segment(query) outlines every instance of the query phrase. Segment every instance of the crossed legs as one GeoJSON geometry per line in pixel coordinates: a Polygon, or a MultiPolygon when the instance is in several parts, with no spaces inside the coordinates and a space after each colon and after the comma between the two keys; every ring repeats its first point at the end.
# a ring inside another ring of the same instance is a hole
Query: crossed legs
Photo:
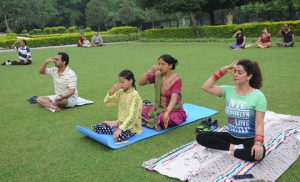
{"type": "Polygon", "coordinates": [[[41,96],[37,98],[37,103],[44,107],[47,107],[55,110],[58,111],[62,109],[67,106],[68,102],[68,100],[66,99],[64,99],[58,102],[59,101],[53,101],[47,96],[41,96]]]}
{"type": "Polygon", "coordinates": [[[262,48],[269,48],[271,45],[272,44],[268,42],[268,43],[257,42],[257,44],[256,42],[257,47],[262,48]]]}

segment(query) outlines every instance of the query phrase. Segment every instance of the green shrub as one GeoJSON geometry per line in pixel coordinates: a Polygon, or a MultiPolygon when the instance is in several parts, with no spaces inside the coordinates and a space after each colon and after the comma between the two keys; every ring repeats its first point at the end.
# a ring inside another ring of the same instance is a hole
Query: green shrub
{"type": "Polygon", "coordinates": [[[52,34],[57,34],[58,32],[57,27],[50,27],[51,30],[50,30],[52,34]]]}
{"type": "Polygon", "coordinates": [[[75,33],[77,30],[77,26],[72,26],[68,28],[69,33],[75,33]]]}
{"type": "Polygon", "coordinates": [[[0,39],[0,48],[10,48],[12,45],[17,39],[15,38],[7,38],[5,39],[0,39]]]}
{"type": "Polygon", "coordinates": [[[137,27],[125,26],[121,26],[123,27],[113,27],[110,31],[109,29],[108,34],[127,34],[136,33],[137,31],[137,27]]]}
{"type": "Polygon", "coordinates": [[[85,30],[85,32],[91,32],[91,28],[90,27],[86,27],[85,30]]]}
{"type": "Polygon", "coordinates": [[[220,25],[218,26],[204,26],[198,27],[198,29],[200,33],[200,37],[211,37],[224,38],[228,38],[232,36],[236,30],[237,29],[236,25],[220,25]]]}
{"type": "MultiPolygon", "coordinates": [[[[76,33],[71,33],[67,34],[62,34],[42,35],[35,35],[30,38],[32,39],[28,39],[27,42],[28,46],[31,47],[53,46],[62,45],[76,44],[80,37],[80,34],[76,33]]],[[[115,42],[130,41],[137,40],[141,37],[140,36],[139,34],[119,34],[115,35],[104,35],[102,36],[104,43],[115,42]]],[[[9,48],[16,40],[16,38],[13,38],[9,37],[4,39],[0,39],[0,47],[5,48],[9,48]]],[[[85,34],[89,40],[90,40],[94,33],[90,32],[85,34]]]]}
{"type": "Polygon", "coordinates": [[[22,34],[17,34],[18,36],[25,37],[31,37],[31,35],[27,33],[26,34],[20,33],[22,34]]]}
{"type": "Polygon", "coordinates": [[[107,35],[102,35],[102,36],[104,43],[113,42],[117,42],[132,41],[139,40],[141,38],[140,35],[141,34],[132,33],[134,34],[123,34],[107,35]]]}
{"type": "Polygon", "coordinates": [[[45,34],[51,34],[52,32],[52,28],[50,27],[45,27],[43,31],[45,34]]]}
{"type": "Polygon", "coordinates": [[[27,34],[29,32],[26,30],[22,30],[21,34],[22,33],[23,34],[27,34]]]}
{"type": "MultiPolygon", "coordinates": [[[[205,37],[206,38],[212,37],[217,38],[229,38],[233,35],[237,28],[241,28],[244,30],[244,34],[248,37],[258,37],[261,33],[264,27],[268,27],[269,30],[273,37],[280,29],[283,24],[287,23],[290,27],[295,33],[296,35],[300,33],[300,20],[295,21],[270,22],[249,23],[241,24],[224,25],[212,26],[202,26],[198,27],[199,32],[201,38],[205,37]]],[[[191,27],[187,27],[185,28],[173,28],[157,29],[153,29],[145,30],[142,35],[146,38],[150,39],[159,38],[196,38],[191,27]]]]}
{"type": "Polygon", "coordinates": [[[34,34],[42,34],[43,30],[42,32],[42,29],[34,29],[29,33],[34,34]]]}
{"type": "Polygon", "coordinates": [[[6,36],[12,37],[16,37],[18,35],[15,33],[7,33],[6,36]]]}
{"type": "Polygon", "coordinates": [[[65,33],[66,32],[66,28],[63,26],[59,26],[57,27],[45,27],[43,31],[43,33],[48,34],[55,34],[60,33],[58,34],[62,33],[65,33]]]}
{"type": "Polygon", "coordinates": [[[143,32],[143,36],[150,39],[155,38],[195,38],[195,35],[192,29],[193,28],[187,27],[183,27],[185,28],[175,28],[157,29],[152,29],[146,30],[143,32]]]}
{"type": "Polygon", "coordinates": [[[62,26],[57,26],[59,27],[55,27],[57,28],[57,32],[55,33],[65,33],[66,31],[66,27],[62,26]]]}
{"type": "MultiPolygon", "coordinates": [[[[166,38],[152,39],[142,38],[138,40],[141,42],[232,42],[232,38],[216,38],[210,37],[212,38],[201,38],[197,39],[193,38],[166,38]]],[[[248,37],[247,42],[253,42],[257,40],[257,38],[249,38],[248,37]]],[[[278,40],[281,38],[277,38],[278,40]]]]}
{"type": "MultiPolygon", "coordinates": [[[[49,34],[35,35],[31,35],[31,38],[40,38],[49,37],[47,38],[62,36],[66,37],[69,36],[77,36],[80,34],[76,33],[67,33],[63,34],[49,34]]],[[[84,34],[89,37],[94,35],[94,34],[93,32],[89,32],[84,34]]]]}

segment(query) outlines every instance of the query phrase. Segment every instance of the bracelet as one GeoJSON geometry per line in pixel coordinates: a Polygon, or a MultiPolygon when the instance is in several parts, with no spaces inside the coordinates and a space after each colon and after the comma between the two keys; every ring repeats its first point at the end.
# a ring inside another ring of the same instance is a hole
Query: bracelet
{"type": "Polygon", "coordinates": [[[225,75],[224,67],[221,68],[212,74],[212,77],[217,81],[218,80],[225,75]]]}
{"type": "Polygon", "coordinates": [[[255,138],[255,142],[261,142],[263,145],[264,141],[264,136],[262,135],[256,135],[255,138]]]}
{"type": "Polygon", "coordinates": [[[224,74],[223,66],[222,68],[218,70],[218,72],[220,76],[220,77],[224,76],[225,72],[224,74]]]}
{"type": "Polygon", "coordinates": [[[216,81],[221,77],[218,77],[216,73],[213,73],[212,76],[216,81]]]}

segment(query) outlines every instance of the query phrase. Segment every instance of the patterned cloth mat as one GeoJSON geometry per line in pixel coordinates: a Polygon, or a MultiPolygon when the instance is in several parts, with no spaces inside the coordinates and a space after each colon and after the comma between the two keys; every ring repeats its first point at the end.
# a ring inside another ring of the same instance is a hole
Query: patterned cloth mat
{"type": "MultiPolygon", "coordinates": [[[[231,157],[225,152],[206,148],[197,144],[197,142],[195,141],[175,149],[159,158],[152,159],[143,163],[143,167],[149,170],[157,171],[161,174],[184,181],[231,181],[234,175],[251,174],[257,179],[262,179],[270,181],[274,181],[279,178],[300,155],[300,117],[296,116],[277,114],[267,110],[265,117],[265,136],[266,158],[261,162],[247,162],[231,157]]],[[[226,131],[225,126],[218,131],[226,131]]]]}

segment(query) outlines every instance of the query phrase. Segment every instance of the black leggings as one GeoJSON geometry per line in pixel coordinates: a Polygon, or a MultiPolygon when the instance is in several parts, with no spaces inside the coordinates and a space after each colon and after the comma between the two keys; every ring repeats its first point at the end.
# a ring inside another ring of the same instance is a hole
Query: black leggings
{"type": "Polygon", "coordinates": [[[31,60],[27,60],[26,64],[24,61],[11,61],[11,65],[28,65],[32,63],[31,60]]]}
{"type": "MultiPolygon", "coordinates": [[[[214,149],[221,150],[229,151],[230,145],[230,144],[239,145],[237,144],[242,144],[244,145],[244,149],[236,149],[234,152],[234,156],[238,158],[247,161],[252,161],[250,162],[258,161],[255,159],[255,155],[251,156],[251,150],[254,144],[254,138],[250,138],[242,139],[234,137],[230,134],[227,132],[200,132],[197,136],[196,138],[198,143],[203,146],[214,149]]],[[[265,157],[266,148],[263,145],[263,150],[264,150],[262,159],[261,160],[265,157]]]]}

